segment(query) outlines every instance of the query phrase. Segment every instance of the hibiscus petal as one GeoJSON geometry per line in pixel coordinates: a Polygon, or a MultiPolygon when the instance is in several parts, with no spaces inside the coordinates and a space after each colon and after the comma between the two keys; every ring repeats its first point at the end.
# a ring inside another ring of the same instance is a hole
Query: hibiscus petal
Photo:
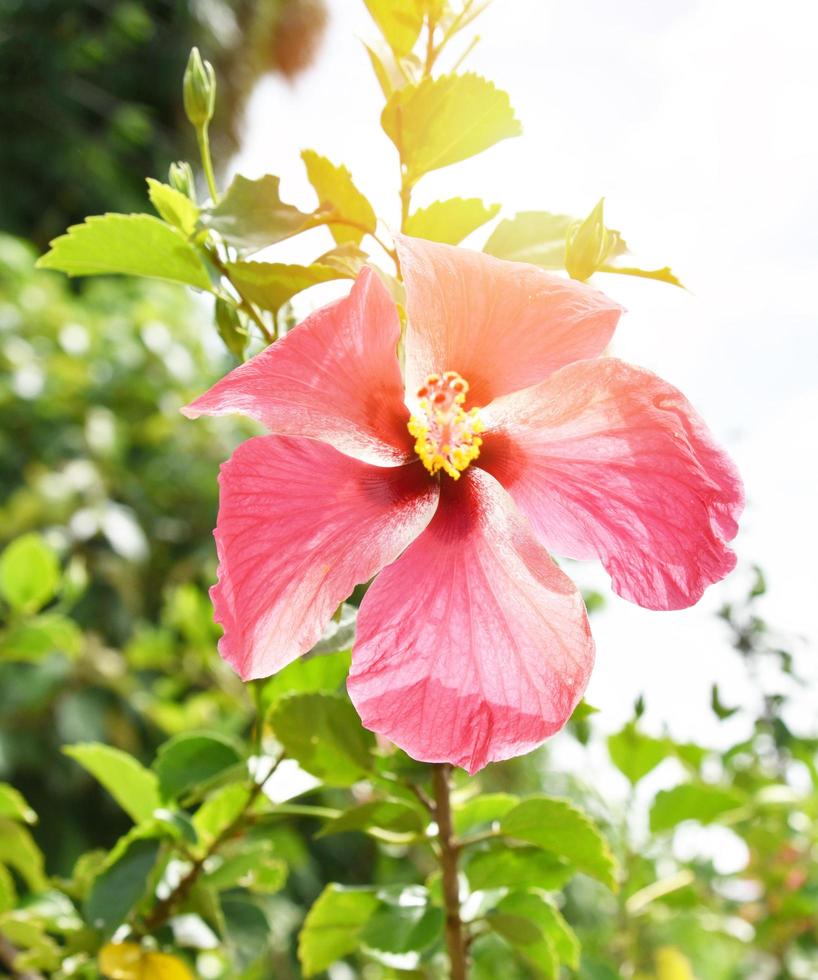
{"type": "Polygon", "coordinates": [[[741,480],[731,459],[719,448],[698,414],[678,390],[650,372],[610,358],[569,365],[542,384],[498,400],[482,412],[487,426],[479,463],[508,489],[550,551],[575,558],[600,558],[611,576],[614,589],[622,596],[650,609],[680,609],[696,603],[706,587],[734,569],[736,557],[725,543],[735,536],[744,499],[741,480]]]}
{"type": "Polygon", "coordinates": [[[582,599],[576,588],[536,540],[527,522],[492,476],[472,467],[456,483],[448,478],[442,482],[440,506],[430,526],[398,560],[383,571],[366,594],[360,609],[348,691],[365,725],[397,743],[416,759],[433,762],[448,761],[474,772],[487,764],[526,752],[563,726],[585,690],[593,662],[593,644],[582,599]]]}
{"type": "Polygon", "coordinates": [[[348,454],[373,463],[397,464],[409,460],[412,442],[406,428],[408,412],[404,403],[404,389],[396,353],[400,330],[396,307],[374,270],[364,268],[346,298],[319,309],[286,336],[228,374],[182,411],[189,417],[242,413],[259,421],[276,434],[317,438],[348,454]]]}
{"type": "Polygon", "coordinates": [[[272,674],[311,648],[320,637],[335,610],[356,585],[371,578],[381,567],[393,561],[430,522],[436,506],[439,489],[419,462],[399,467],[378,467],[353,459],[317,441],[265,435],[244,442],[220,471],[220,508],[215,536],[220,563],[218,583],[211,590],[216,619],[226,630],[218,645],[221,654],[245,680],[272,674]]]}
{"type": "Polygon", "coordinates": [[[528,264],[506,261],[469,250],[402,236],[395,237],[406,287],[409,322],[406,338],[406,390],[412,395],[430,373],[455,370],[470,383],[469,404],[480,406],[499,396],[540,382],[567,363],[600,355],[610,340],[622,310],[620,306],[589,286],[549,273],[528,264]]]}

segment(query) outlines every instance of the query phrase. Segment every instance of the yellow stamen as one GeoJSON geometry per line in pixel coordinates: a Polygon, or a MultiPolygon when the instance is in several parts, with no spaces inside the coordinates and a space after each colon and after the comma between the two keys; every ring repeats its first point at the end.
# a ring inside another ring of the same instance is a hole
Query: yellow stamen
{"type": "Polygon", "coordinates": [[[415,450],[426,468],[433,476],[442,470],[455,480],[479,455],[482,442],[478,434],[485,429],[477,409],[463,410],[469,385],[457,372],[447,370],[443,375],[430,374],[418,391],[418,413],[410,418],[407,429],[416,439],[415,450]]]}

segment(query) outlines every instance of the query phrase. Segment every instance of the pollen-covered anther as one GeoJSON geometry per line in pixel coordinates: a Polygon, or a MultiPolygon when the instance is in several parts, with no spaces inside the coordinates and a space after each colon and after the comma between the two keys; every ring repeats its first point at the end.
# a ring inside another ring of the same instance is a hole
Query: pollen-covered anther
{"type": "Polygon", "coordinates": [[[455,480],[478,457],[482,443],[479,433],[485,429],[477,409],[463,410],[469,385],[456,371],[447,371],[442,375],[430,374],[417,392],[419,411],[409,419],[408,430],[416,438],[415,450],[426,468],[433,476],[442,470],[455,480]]]}

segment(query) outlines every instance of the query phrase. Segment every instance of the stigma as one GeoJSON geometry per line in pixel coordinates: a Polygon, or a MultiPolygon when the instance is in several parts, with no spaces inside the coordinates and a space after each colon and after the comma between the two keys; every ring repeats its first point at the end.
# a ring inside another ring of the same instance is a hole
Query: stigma
{"type": "Polygon", "coordinates": [[[442,470],[455,480],[479,455],[482,441],[478,434],[485,428],[476,407],[466,412],[463,407],[469,387],[468,383],[455,371],[447,371],[442,375],[430,374],[417,392],[418,412],[409,419],[408,430],[416,438],[415,450],[428,471],[434,476],[442,470]]]}

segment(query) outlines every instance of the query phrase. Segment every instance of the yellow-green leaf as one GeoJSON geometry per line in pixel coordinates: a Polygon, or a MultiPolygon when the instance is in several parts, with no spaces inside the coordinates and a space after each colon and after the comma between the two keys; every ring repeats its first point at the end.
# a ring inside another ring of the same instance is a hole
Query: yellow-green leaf
{"type": "Polygon", "coordinates": [[[452,198],[444,201],[437,201],[425,208],[420,209],[411,214],[404,229],[406,234],[425,239],[452,245],[457,245],[472,232],[496,216],[500,209],[500,204],[486,205],[479,199],[452,198]]]}
{"type": "Polygon", "coordinates": [[[227,264],[227,268],[231,279],[247,299],[264,309],[276,312],[296,294],[314,285],[346,277],[346,273],[330,266],[316,263],[310,266],[248,261],[227,264]]]}
{"type": "Polygon", "coordinates": [[[518,213],[512,218],[501,221],[485,245],[484,251],[501,259],[531,263],[546,269],[556,270],[565,268],[565,242],[568,229],[576,222],[572,216],[547,212],[528,211],[518,213]]]}
{"type": "Polygon", "coordinates": [[[307,171],[308,178],[318,197],[322,211],[329,210],[333,217],[344,221],[329,221],[329,229],[338,244],[351,243],[358,245],[366,232],[374,232],[376,225],[376,216],[370,203],[354,184],[350,172],[345,166],[333,164],[326,158],[311,150],[304,150],[301,155],[307,171]]]}
{"type": "Polygon", "coordinates": [[[419,0],[365,0],[366,7],[388,44],[398,57],[402,57],[410,53],[418,39],[423,23],[423,10],[419,0]]]}
{"type": "Polygon", "coordinates": [[[684,820],[694,820],[704,824],[712,823],[724,814],[739,809],[745,802],[744,796],[735,790],[704,783],[686,783],[658,793],[651,808],[650,817],[650,829],[654,834],[671,829],[684,820]]]}
{"type": "Polygon", "coordinates": [[[147,178],[150,200],[160,216],[167,222],[178,228],[186,235],[191,235],[195,228],[199,212],[198,208],[188,196],[170,186],[152,178],[147,178]]]}
{"type": "Polygon", "coordinates": [[[20,792],[14,787],[7,783],[0,783],[0,816],[31,824],[37,823],[37,815],[28,804],[20,792]]]}
{"type": "Polygon", "coordinates": [[[507,95],[485,79],[473,73],[460,75],[446,75],[435,78],[426,78],[417,85],[411,84],[392,93],[381,115],[382,127],[395,145],[406,168],[409,180],[413,182],[427,172],[450,165],[479,153],[503,139],[519,135],[522,131],[507,95]]]}
{"type": "Polygon", "coordinates": [[[607,841],[589,816],[566,799],[539,796],[526,799],[500,819],[500,827],[504,835],[533,844],[571,862],[578,870],[595,877],[610,887],[615,888],[616,862],[607,841]]]}
{"type": "Polygon", "coordinates": [[[44,870],[44,861],[42,853],[29,832],[18,823],[6,818],[0,818],[0,861],[12,868],[23,878],[30,889],[35,892],[46,889],[47,881],[44,870]]]}
{"type": "Polygon", "coordinates": [[[609,753],[614,764],[627,778],[634,785],[657,766],[671,752],[671,743],[666,739],[657,739],[640,732],[632,722],[628,722],[622,730],[608,737],[607,741],[609,753]]]}
{"type": "Polygon", "coordinates": [[[110,794],[135,823],[149,819],[161,804],[158,779],[154,773],[144,767],[132,756],[116,748],[99,743],[85,743],[66,747],[62,750],[89,772],[110,794]]]}
{"type": "Polygon", "coordinates": [[[52,599],[59,585],[60,571],[56,554],[37,533],[30,533],[17,538],[8,545],[0,556],[0,595],[16,610],[30,613],[35,612],[52,599]]]}
{"type": "Polygon", "coordinates": [[[67,233],[51,242],[51,249],[37,261],[37,268],[57,269],[73,277],[106,274],[125,274],[181,282],[203,290],[211,290],[211,282],[201,256],[179,230],[151,215],[110,213],[87,218],[83,224],[70,227],[67,233]]]}
{"type": "Polygon", "coordinates": [[[299,937],[298,954],[305,978],[320,972],[342,957],[354,951],[358,946],[361,932],[378,907],[378,900],[372,892],[330,884],[325,888],[308,913],[299,937]]]}

